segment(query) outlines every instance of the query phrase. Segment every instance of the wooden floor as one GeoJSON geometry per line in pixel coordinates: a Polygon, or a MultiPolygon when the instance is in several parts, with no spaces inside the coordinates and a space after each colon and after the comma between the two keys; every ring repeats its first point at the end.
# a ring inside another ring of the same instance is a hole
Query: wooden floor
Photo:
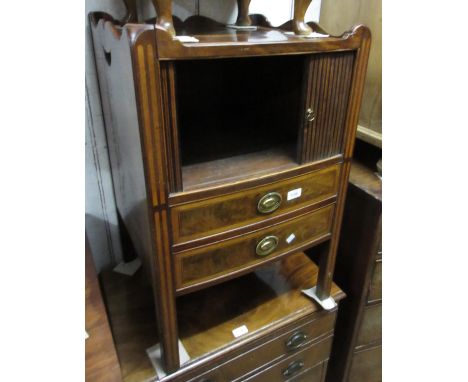
{"type": "MultiPolygon", "coordinates": [[[[285,260],[260,268],[255,272],[213,287],[177,298],[177,304],[180,338],[191,359],[189,363],[209,353],[239,341],[245,341],[263,331],[278,327],[321,309],[318,305],[301,293],[301,289],[315,286],[319,269],[305,254],[299,253],[289,256],[285,260]],[[249,328],[249,333],[237,339],[233,337],[232,330],[244,324],[249,328]]],[[[101,280],[109,311],[112,328],[121,365],[123,378],[127,382],[140,382],[155,377],[155,372],[145,350],[158,342],[151,288],[143,278],[143,271],[139,270],[136,275],[130,277],[111,272],[103,272],[101,280]]],[[[334,283],[332,293],[336,300],[344,297],[343,292],[334,283]]]]}
{"type": "Polygon", "coordinates": [[[98,281],[95,270],[92,258],[87,244],[86,248],[85,273],[85,294],[86,304],[85,319],[86,331],[89,337],[85,340],[86,377],[86,381],[91,382],[116,382],[121,381],[120,369],[105,308],[102,299],[98,281]]]}

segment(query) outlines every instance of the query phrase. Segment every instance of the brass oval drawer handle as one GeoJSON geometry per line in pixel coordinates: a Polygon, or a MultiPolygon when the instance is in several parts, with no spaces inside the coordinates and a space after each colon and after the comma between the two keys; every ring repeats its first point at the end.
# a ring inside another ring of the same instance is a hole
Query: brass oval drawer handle
{"type": "Polygon", "coordinates": [[[284,370],[283,371],[283,376],[287,378],[290,377],[295,374],[303,368],[304,364],[304,362],[302,361],[293,361],[293,362],[289,364],[287,368],[284,370]]]}
{"type": "Polygon", "coordinates": [[[288,340],[286,343],[286,347],[290,350],[294,350],[297,349],[303,345],[307,339],[308,338],[306,334],[300,331],[293,333],[292,335],[288,340]]]}
{"type": "Polygon", "coordinates": [[[268,255],[273,252],[276,248],[279,242],[279,238],[273,235],[271,235],[264,238],[259,242],[258,243],[256,247],[256,254],[260,256],[264,256],[268,255]]]}
{"type": "Polygon", "coordinates": [[[268,214],[273,212],[279,208],[282,202],[282,195],[277,192],[269,192],[260,199],[257,205],[257,209],[260,213],[264,214],[268,214]]]}
{"type": "Polygon", "coordinates": [[[306,112],[306,117],[307,121],[312,122],[316,118],[316,114],[314,110],[312,108],[308,108],[306,112]]]}

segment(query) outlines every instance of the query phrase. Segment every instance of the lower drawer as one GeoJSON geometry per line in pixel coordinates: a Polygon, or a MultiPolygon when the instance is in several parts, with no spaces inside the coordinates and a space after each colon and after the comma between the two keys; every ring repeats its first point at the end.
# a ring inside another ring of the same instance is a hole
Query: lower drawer
{"type": "Polygon", "coordinates": [[[317,210],[277,225],[229,240],[175,254],[176,260],[176,288],[179,292],[191,289],[197,285],[201,286],[215,280],[219,280],[243,270],[250,269],[267,261],[294,251],[300,250],[307,245],[330,234],[333,217],[334,205],[329,205],[317,210]]]}
{"type": "Polygon", "coordinates": [[[371,280],[371,285],[370,283],[368,298],[368,302],[377,301],[382,299],[382,260],[380,259],[375,262],[375,263],[371,280]]]}
{"type": "Polygon", "coordinates": [[[381,340],[382,336],[382,304],[378,304],[372,305],[365,307],[362,321],[357,341],[355,346],[364,346],[372,343],[381,340]]]}
{"type": "Polygon", "coordinates": [[[314,320],[309,320],[293,329],[287,331],[276,338],[266,343],[252,349],[222,366],[223,372],[224,380],[229,381],[233,381],[259,368],[267,365],[287,356],[293,355],[306,347],[319,338],[329,335],[333,332],[337,310],[330,312],[321,312],[314,320]]]}
{"type": "Polygon", "coordinates": [[[360,351],[354,353],[349,375],[348,382],[378,382],[382,381],[382,346],[378,346],[373,348],[360,351]]]}
{"type": "MultiPolygon", "coordinates": [[[[310,369],[314,368],[328,359],[330,354],[333,336],[329,336],[316,343],[287,358],[248,378],[243,380],[244,381],[254,382],[291,381],[301,380],[300,378],[302,373],[310,369]]],[[[311,371],[312,376],[316,378],[316,370],[313,372],[311,371]]],[[[311,381],[320,381],[320,379],[309,379],[311,381]]]]}
{"type": "Polygon", "coordinates": [[[327,366],[327,362],[324,362],[310,369],[304,371],[299,374],[291,379],[289,379],[289,381],[294,382],[323,382],[326,374],[327,366]]]}

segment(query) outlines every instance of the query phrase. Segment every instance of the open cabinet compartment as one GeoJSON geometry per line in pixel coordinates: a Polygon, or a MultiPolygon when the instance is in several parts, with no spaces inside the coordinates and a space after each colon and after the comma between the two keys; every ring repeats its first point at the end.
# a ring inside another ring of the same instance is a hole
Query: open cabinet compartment
{"type": "MultiPolygon", "coordinates": [[[[179,338],[190,358],[186,366],[236,343],[240,344],[254,339],[263,333],[270,332],[307,317],[314,319],[313,314],[323,311],[316,303],[301,293],[302,289],[315,285],[318,277],[318,266],[301,251],[280,261],[259,268],[255,271],[241,277],[191,294],[178,297],[176,301],[178,316],[179,338]],[[248,333],[236,338],[231,331],[243,325],[248,328],[248,333]]],[[[107,302],[112,329],[122,370],[123,380],[127,382],[155,378],[155,371],[145,351],[159,342],[156,327],[156,320],[151,289],[141,270],[131,277],[108,271],[103,272],[101,279],[104,294],[107,302]]],[[[338,301],[345,296],[337,285],[333,283],[331,294],[338,301]]]]}
{"type": "Polygon", "coordinates": [[[186,190],[253,177],[264,172],[270,172],[297,166],[299,156],[299,133],[303,122],[304,76],[306,56],[301,55],[225,59],[176,61],[174,65],[177,123],[180,161],[182,177],[182,189],[186,190]]]}

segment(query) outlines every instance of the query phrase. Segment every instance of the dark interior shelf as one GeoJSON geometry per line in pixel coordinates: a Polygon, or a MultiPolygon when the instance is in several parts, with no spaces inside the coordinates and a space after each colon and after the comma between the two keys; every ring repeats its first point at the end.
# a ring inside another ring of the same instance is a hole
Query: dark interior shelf
{"type": "Polygon", "coordinates": [[[295,159],[295,147],[283,148],[280,147],[254,153],[211,161],[185,166],[182,169],[182,175],[184,191],[189,191],[243,181],[294,168],[298,165],[295,159]]]}
{"type": "Polygon", "coordinates": [[[303,88],[305,61],[304,56],[287,56],[285,57],[271,57],[186,61],[176,62],[175,69],[177,124],[183,180],[183,190],[189,190],[208,185],[213,185],[222,181],[229,182],[248,178],[265,172],[297,165],[299,133],[302,126],[303,88]]]}

